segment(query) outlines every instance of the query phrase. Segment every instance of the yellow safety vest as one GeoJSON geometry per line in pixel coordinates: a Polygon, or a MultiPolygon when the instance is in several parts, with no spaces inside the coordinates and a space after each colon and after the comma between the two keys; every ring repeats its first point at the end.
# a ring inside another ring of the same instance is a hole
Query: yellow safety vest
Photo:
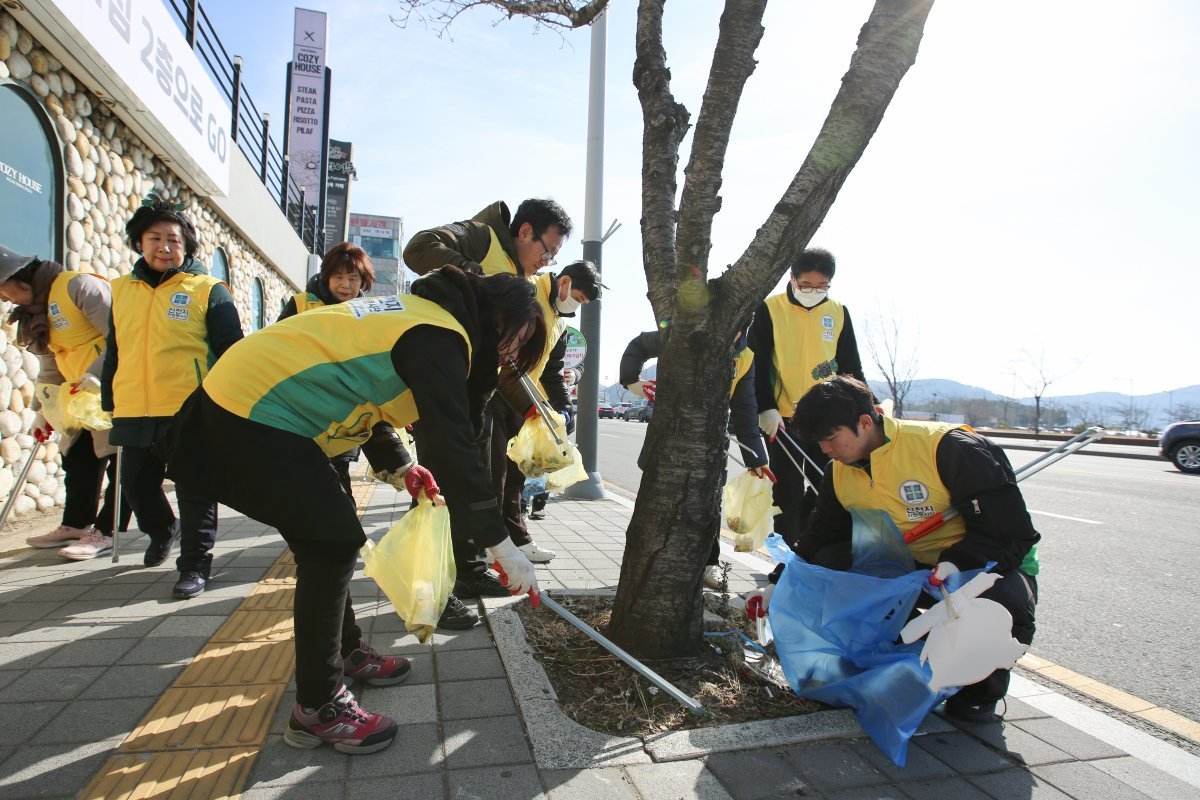
{"type": "Polygon", "coordinates": [[[731,386],[730,393],[731,399],[737,386],[742,379],[748,372],[753,363],[754,354],[750,348],[746,347],[734,357],[734,364],[735,374],[731,386]]]}
{"type": "Polygon", "coordinates": [[[208,340],[207,313],[211,288],[223,282],[207,275],[178,272],[153,287],[132,272],[113,281],[113,324],[120,350],[120,363],[113,382],[114,418],[173,416],[183,402],[201,383],[216,359],[208,340]]]}
{"type": "MultiPolygon", "coordinates": [[[[86,273],[63,270],[52,283],[48,295],[47,312],[50,330],[48,347],[53,353],[57,367],[67,382],[74,383],[82,378],[91,364],[106,349],[106,339],[71,298],[68,290],[71,280],[86,273]]],[[[90,278],[107,281],[108,279],[97,275],[85,274],[90,278]]]]}
{"type": "Polygon", "coordinates": [[[536,298],[542,313],[547,336],[543,353],[533,368],[530,374],[535,380],[540,377],[548,362],[551,351],[565,332],[567,325],[566,321],[557,314],[552,301],[556,296],[556,287],[551,273],[541,273],[527,279],[534,285],[536,298]]]}
{"type": "Polygon", "coordinates": [[[329,457],[362,445],[370,436],[372,427],[381,420],[399,429],[419,418],[411,392],[396,372],[391,360],[391,350],[404,333],[417,325],[432,325],[459,333],[466,343],[469,362],[471,346],[465,331],[451,314],[435,303],[413,295],[358,298],[319,308],[278,322],[231,346],[204,381],[204,389],[214,402],[235,415],[314,440],[329,457]]]}
{"type": "Polygon", "coordinates": [[[325,304],[316,294],[305,292],[294,294],[293,297],[294,303],[296,307],[297,313],[302,313],[308,310],[325,306],[325,304]]]}
{"type": "Polygon", "coordinates": [[[812,386],[831,378],[839,372],[836,357],[837,342],[844,326],[845,314],[843,306],[831,298],[811,309],[792,303],[786,292],[766,299],[774,336],[774,350],[771,366],[771,379],[778,410],[786,420],[792,417],[796,404],[812,386]]]}
{"type": "Polygon", "coordinates": [[[523,275],[523,272],[504,249],[494,229],[489,226],[490,244],[484,258],[479,262],[483,269],[484,275],[506,274],[523,275]]]}

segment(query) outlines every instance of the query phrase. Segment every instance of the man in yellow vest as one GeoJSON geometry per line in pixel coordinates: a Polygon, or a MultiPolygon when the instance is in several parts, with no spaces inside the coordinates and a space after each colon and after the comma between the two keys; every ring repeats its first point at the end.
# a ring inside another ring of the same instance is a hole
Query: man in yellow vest
{"type": "MultiPolygon", "coordinates": [[[[784,293],[771,296],[758,308],[749,335],[749,345],[755,355],[755,387],[760,423],[769,443],[769,456],[778,480],[774,488],[774,500],[781,513],[775,517],[774,528],[790,545],[800,538],[816,497],[805,489],[804,477],[792,465],[786,443],[776,440],[780,427],[793,418],[795,403],[814,385],[841,373],[865,381],[849,310],[827,295],[837,266],[833,254],[821,249],[808,249],[791,265],[789,281],[784,293]]],[[[790,457],[800,464],[812,485],[819,483],[819,475],[798,453],[790,452],[790,457]]],[[[827,460],[815,445],[801,440],[800,444],[818,465],[827,460]]]]}
{"type": "MultiPolygon", "coordinates": [[[[983,568],[991,561],[1001,578],[982,597],[1000,603],[1013,617],[1012,637],[1027,645],[1035,633],[1039,534],[1034,528],[1008,458],[1000,447],[965,426],[897,420],[878,414],[870,389],[857,379],[839,376],[811,388],[797,404],[796,420],[800,434],[817,443],[834,462],[825,474],[808,530],[793,548],[808,562],[842,571],[851,565],[851,509],[876,509],[885,511],[903,535],[929,517],[954,507],[961,514],[908,546],[919,568],[931,568],[935,585],[954,572],[983,568]]],[[[946,702],[946,713],[968,721],[994,721],[996,704],[1008,691],[1010,672],[999,669],[980,682],[963,688],[946,702]]]]}
{"type": "MultiPolygon", "coordinates": [[[[449,264],[480,275],[509,274],[532,277],[541,269],[551,266],[573,227],[572,219],[556,201],[545,198],[530,198],[521,202],[514,216],[504,201],[493,202],[470,219],[419,232],[412,237],[403,254],[405,264],[420,276],[449,264]]],[[[477,553],[456,542],[454,555],[458,577],[454,591],[456,597],[506,597],[507,592],[477,553]]],[[[506,465],[507,427],[497,428],[492,424],[495,408],[507,409],[501,400],[497,399],[488,404],[482,426],[479,446],[488,464],[498,469],[506,465]]],[[[413,430],[419,457],[425,437],[418,423],[413,430]]]]}
{"type": "MultiPolygon", "coordinates": [[[[540,359],[527,374],[541,389],[552,408],[565,417],[567,434],[574,432],[575,423],[570,410],[570,399],[563,373],[567,342],[567,322],[582,305],[597,299],[602,286],[599,272],[593,262],[581,260],[568,265],[559,274],[542,273],[533,278],[535,292],[547,331],[547,346],[540,359]]],[[[526,477],[507,455],[507,442],[519,432],[524,420],[538,413],[520,384],[519,374],[509,366],[503,366],[500,372],[497,398],[492,402],[493,432],[491,451],[492,480],[512,542],[534,563],[548,563],[557,553],[538,546],[529,532],[522,509],[521,496],[526,477]]]]}

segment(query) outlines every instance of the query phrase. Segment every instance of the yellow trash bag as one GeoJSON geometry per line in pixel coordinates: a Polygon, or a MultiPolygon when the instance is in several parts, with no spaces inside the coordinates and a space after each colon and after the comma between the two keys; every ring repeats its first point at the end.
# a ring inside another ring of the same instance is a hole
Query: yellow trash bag
{"type": "Polygon", "coordinates": [[[546,423],[539,415],[526,419],[517,435],[509,440],[507,451],[508,456],[526,477],[537,477],[571,466],[573,459],[570,452],[572,445],[568,442],[564,417],[554,413],[556,431],[564,444],[557,444],[546,423]]]}
{"type": "Polygon", "coordinates": [[[64,437],[68,439],[79,433],[81,429],[92,430],[106,430],[112,428],[111,415],[101,410],[99,394],[89,391],[82,391],[72,394],[72,384],[68,382],[60,385],[41,383],[35,385],[35,393],[41,404],[40,410],[50,425],[64,437]]]}
{"type": "Polygon", "coordinates": [[[568,443],[572,461],[570,465],[561,469],[546,474],[546,484],[547,490],[559,490],[564,489],[582,480],[586,480],[588,476],[583,464],[581,455],[578,449],[574,444],[568,443]]]}
{"type": "Polygon", "coordinates": [[[722,492],[727,526],[735,533],[734,542],[736,552],[752,552],[762,547],[767,536],[771,533],[773,517],[781,511],[772,505],[772,484],[769,479],[756,477],[752,472],[746,471],[728,483],[722,492]]]}
{"type": "Polygon", "coordinates": [[[452,550],[449,511],[444,505],[435,505],[422,490],[417,506],[406,513],[398,523],[389,530],[377,545],[369,540],[360,552],[365,565],[364,573],[375,581],[388,597],[409,631],[422,643],[427,642],[437,625],[455,581],[456,573],[452,550]]]}

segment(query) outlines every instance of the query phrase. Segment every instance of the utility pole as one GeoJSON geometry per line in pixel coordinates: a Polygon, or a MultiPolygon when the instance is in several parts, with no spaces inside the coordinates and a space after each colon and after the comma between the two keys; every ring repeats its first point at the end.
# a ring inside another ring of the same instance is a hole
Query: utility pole
{"type": "MultiPolygon", "coordinates": [[[[606,26],[607,12],[599,15],[591,26],[591,43],[589,81],[589,98],[583,246],[583,257],[602,269],[602,243],[603,153],[606,58],[606,26]]],[[[581,330],[587,343],[583,374],[580,385],[576,439],[588,478],[567,488],[564,494],[574,499],[604,499],[605,491],[597,465],[598,433],[598,404],[601,310],[600,298],[582,306],[581,330]]]]}

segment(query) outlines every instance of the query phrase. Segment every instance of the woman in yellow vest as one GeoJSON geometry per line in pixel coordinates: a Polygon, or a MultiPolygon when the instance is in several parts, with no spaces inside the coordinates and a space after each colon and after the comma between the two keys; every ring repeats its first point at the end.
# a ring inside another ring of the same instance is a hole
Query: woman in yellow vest
{"type": "MultiPolygon", "coordinates": [[[[478,277],[448,266],[414,282],[412,295],[353,299],[280,321],[233,346],[181,410],[170,454],[171,476],[198,485],[210,496],[278,530],[294,555],[298,573],[294,607],[297,699],[284,738],[291,747],[312,748],[327,742],[346,753],[369,753],[386,747],[396,737],[396,723],[386,716],[364,711],[342,684],[343,675],[358,669],[354,655],[345,656],[343,636],[357,554],[367,539],[352,502],[345,494],[327,458],[355,446],[367,446],[373,428],[381,420],[399,428],[418,419],[433,447],[421,450],[422,460],[444,487],[453,538],[468,541],[503,566],[514,594],[537,589],[533,566],[508,538],[477,442],[486,399],[495,388],[500,360],[514,359],[525,369],[541,355],[546,335],[530,282],[513,276],[478,277]]],[[[388,670],[393,659],[380,656],[363,643],[360,650],[388,670]]]]}
{"type": "Polygon", "coordinates": [[[211,277],[194,257],[200,243],[193,224],[174,204],[147,199],[125,226],[131,247],[140,255],[131,272],[113,282],[112,316],[101,381],[102,407],[113,414],[112,443],[123,447],[121,485],[137,516],[139,528],[151,538],[143,559],[147,567],[164,563],[182,530],[181,552],[176,564],[181,576],[174,588],[174,597],[184,599],[199,595],[207,585],[217,531],[217,504],[183,484],[175,485],[180,517],[177,521],[162,488],[166,465],[156,446],[165,437],[181,404],[199,385],[215,361],[243,335],[233,298],[224,282],[211,277]]]}
{"type": "MultiPolygon", "coordinates": [[[[17,342],[39,357],[40,367],[32,405],[37,414],[30,429],[37,441],[46,441],[53,429],[40,410],[44,393],[48,402],[57,402],[60,384],[70,383],[73,391],[98,391],[111,303],[110,282],[95,275],[66,270],[59,263],[20,256],[0,246],[0,299],[17,304],[8,321],[17,325],[17,342]]],[[[107,431],[82,430],[72,437],[59,441],[66,494],[61,525],[52,532],[27,538],[27,544],[39,548],[61,547],[60,555],[71,560],[87,560],[111,551],[116,480],[114,450],[109,444],[107,431]],[[109,482],[102,507],[97,514],[103,480],[107,471],[109,482]]]]}
{"type": "MultiPolygon", "coordinates": [[[[938,582],[960,570],[980,569],[993,561],[1000,580],[981,597],[1000,603],[1013,615],[1012,637],[1027,645],[1035,633],[1039,534],[1034,528],[1007,456],[1000,447],[964,426],[897,420],[879,414],[866,384],[844,375],[813,387],[797,404],[796,423],[807,440],[817,442],[833,462],[825,474],[808,531],[793,549],[806,561],[833,569],[848,569],[852,562],[850,509],[877,509],[886,512],[902,534],[934,515],[953,507],[961,514],[908,546],[918,566],[931,569],[938,582]]],[[[982,722],[995,720],[995,705],[1007,693],[1010,672],[999,669],[980,682],[963,688],[946,702],[946,713],[964,720],[982,722]]],[[[922,596],[927,608],[932,598],[922,596]]]]}

